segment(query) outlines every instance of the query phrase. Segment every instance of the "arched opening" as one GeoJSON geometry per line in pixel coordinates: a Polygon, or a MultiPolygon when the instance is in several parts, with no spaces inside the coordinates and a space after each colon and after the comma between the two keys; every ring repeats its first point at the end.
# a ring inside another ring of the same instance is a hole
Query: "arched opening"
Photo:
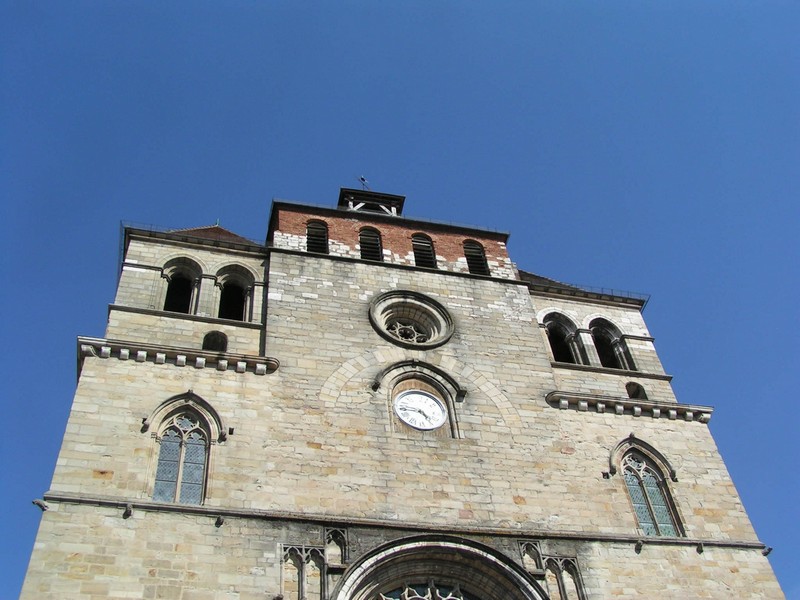
{"type": "Polygon", "coordinates": [[[586,354],[575,326],[569,319],[559,313],[550,313],[544,317],[544,323],[547,336],[553,356],[553,361],[558,362],[576,364],[584,364],[588,362],[586,354]]]}
{"type": "Polygon", "coordinates": [[[490,274],[483,246],[479,243],[473,240],[467,240],[463,242],[464,253],[467,263],[469,272],[473,274],[490,276],[490,274]]]}
{"type": "Polygon", "coordinates": [[[193,282],[188,276],[179,273],[172,276],[169,280],[164,306],[164,310],[167,311],[187,314],[190,313],[192,296],[193,296],[193,282]]]}
{"type": "Polygon", "coordinates": [[[412,246],[415,262],[416,267],[433,268],[437,268],[437,264],[432,240],[426,235],[417,233],[412,235],[412,246]]]}
{"type": "Polygon", "coordinates": [[[648,399],[648,397],[643,386],[635,382],[630,382],[626,384],[626,389],[629,399],[639,399],[644,400],[648,399]]]}
{"type": "Polygon", "coordinates": [[[220,297],[220,303],[218,317],[223,319],[227,319],[240,321],[244,320],[246,297],[246,292],[244,287],[234,282],[230,282],[223,285],[220,297]]]}
{"type": "Polygon", "coordinates": [[[590,330],[601,365],[608,368],[631,370],[635,370],[635,365],[633,359],[621,334],[617,328],[604,319],[594,319],[590,324],[590,330]]]}
{"type": "Polygon", "coordinates": [[[332,596],[338,600],[413,600],[439,598],[447,600],[545,600],[548,596],[524,569],[494,550],[463,538],[451,538],[447,536],[420,536],[390,543],[375,549],[350,566],[332,596]]]}
{"type": "Polygon", "coordinates": [[[217,283],[221,290],[219,299],[218,318],[239,321],[248,321],[249,313],[252,308],[252,292],[255,280],[253,274],[242,265],[232,264],[219,269],[216,275],[217,283]]]}
{"type": "Polygon", "coordinates": [[[324,254],[328,254],[329,250],[328,239],[328,229],[327,224],[321,221],[311,221],[307,224],[306,237],[306,244],[308,252],[324,254]]]}
{"type": "Polygon", "coordinates": [[[213,331],[206,334],[203,340],[202,349],[205,350],[220,352],[226,352],[227,350],[228,341],[227,337],[224,333],[217,331],[213,331]]]}
{"type": "Polygon", "coordinates": [[[178,257],[167,261],[162,270],[162,276],[168,281],[164,304],[165,311],[187,314],[194,314],[197,293],[202,272],[202,268],[193,260],[187,257],[178,257]]]}
{"type": "Polygon", "coordinates": [[[383,256],[380,232],[372,228],[363,228],[359,233],[360,256],[363,260],[378,261],[383,261],[383,256]]]}

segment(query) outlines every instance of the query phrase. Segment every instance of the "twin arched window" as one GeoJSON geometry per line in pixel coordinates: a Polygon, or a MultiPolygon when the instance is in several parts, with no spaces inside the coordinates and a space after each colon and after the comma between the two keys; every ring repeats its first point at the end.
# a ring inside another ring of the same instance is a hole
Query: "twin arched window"
{"type": "Polygon", "coordinates": [[[187,407],[176,413],[163,424],[158,440],[160,445],[153,496],[154,501],[167,502],[176,502],[184,504],[201,504],[204,496],[209,446],[209,434],[202,418],[194,411],[187,407]]]}
{"type": "MultiPolygon", "coordinates": [[[[162,271],[164,276],[168,281],[163,310],[186,314],[194,314],[198,308],[198,299],[203,270],[196,262],[186,257],[181,257],[167,262],[162,271]]],[[[217,318],[240,321],[246,320],[248,316],[248,307],[255,278],[247,269],[239,265],[230,265],[219,270],[216,275],[216,283],[221,288],[217,318]]]]}

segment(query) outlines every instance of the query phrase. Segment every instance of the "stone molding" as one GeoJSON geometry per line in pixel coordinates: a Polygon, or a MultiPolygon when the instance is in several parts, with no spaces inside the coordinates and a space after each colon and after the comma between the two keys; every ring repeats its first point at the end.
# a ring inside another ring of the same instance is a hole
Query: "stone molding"
{"type": "MultiPolygon", "coordinates": [[[[212,324],[217,324],[247,328],[252,329],[261,329],[265,326],[259,321],[242,321],[203,316],[192,314],[166,311],[162,310],[136,307],[114,304],[108,304],[108,311],[109,318],[113,310],[132,313],[200,322],[212,324]]],[[[256,282],[253,286],[264,285],[263,283],[256,282]]]]}
{"type": "Polygon", "coordinates": [[[163,512],[191,514],[215,519],[220,516],[238,518],[266,520],[283,520],[339,527],[371,527],[429,534],[433,532],[483,536],[495,536],[518,540],[568,540],[607,543],[621,543],[675,546],[696,546],[764,550],[768,547],[760,541],[709,539],[678,537],[660,537],[656,536],[643,538],[640,534],[608,534],[579,531],[554,531],[543,529],[520,529],[514,530],[489,527],[467,527],[450,524],[439,525],[429,522],[401,522],[336,515],[307,514],[294,512],[253,509],[248,510],[209,506],[162,503],[152,501],[105,496],[48,491],[42,498],[47,502],[117,508],[122,512],[128,508],[148,512],[163,512]]]}
{"type": "Polygon", "coordinates": [[[681,404],[640,399],[627,398],[554,390],[546,395],[545,400],[552,407],[564,410],[569,409],[580,411],[632,416],[636,417],[649,416],[656,419],[663,418],[673,420],[698,421],[702,423],[709,423],[714,408],[709,406],[681,404]]]}
{"type": "Polygon", "coordinates": [[[159,365],[169,365],[177,367],[213,368],[219,371],[234,371],[238,373],[250,372],[259,375],[265,375],[278,369],[280,363],[277,359],[269,357],[224,353],[194,349],[97,338],[78,337],[79,361],[78,370],[80,375],[84,359],[89,356],[105,359],[114,358],[125,361],[129,360],[140,363],[148,362],[159,365]]]}
{"type": "Polygon", "coordinates": [[[643,378],[670,381],[674,378],[667,374],[650,373],[641,371],[635,371],[596,366],[562,362],[551,361],[552,368],[560,368],[599,373],[603,373],[615,375],[623,375],[629,378],[643,378]]]}

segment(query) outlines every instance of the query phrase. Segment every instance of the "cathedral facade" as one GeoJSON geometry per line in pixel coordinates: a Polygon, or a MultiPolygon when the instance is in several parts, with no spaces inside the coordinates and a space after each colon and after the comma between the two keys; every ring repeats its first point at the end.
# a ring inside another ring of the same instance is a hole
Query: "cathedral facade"
{"type": "Polygon", "coordinates": [[[709,431],[712,407],[678,403],[642,317],[645,298],[588,291],[520,270],[507,254],[507,234],[404,217],[404,197],[342,188],[336,208],[273,201],[265,245],[252,242],[217,226],[173,232],[125,228],[119,284],[104,338],[78,338],[79,381],[22,594],[25,599],[132,598],[190,600],[583,600],[609,598],[784,598],[709,431]]]}

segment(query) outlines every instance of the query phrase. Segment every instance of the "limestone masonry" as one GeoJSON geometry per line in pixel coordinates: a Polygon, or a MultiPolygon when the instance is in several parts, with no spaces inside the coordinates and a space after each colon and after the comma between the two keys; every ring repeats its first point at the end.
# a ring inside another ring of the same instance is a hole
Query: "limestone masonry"
{"type": "Polygon", "coordinates": [[[337,208],[274,201],[264,246],[216,226],[170,232],[126,228],[119,282],[104,338],[78,338],[79,381],[22,594],[25,599],[324,600],[576,600],[618,598],[695,599],[784,598],[709,431],[712,407],[679,404],[642,317],[644,298],[595,293],[519,270],[506,251],[506,234],[403,217],[404,197],[342,188],[337,208]]]}

